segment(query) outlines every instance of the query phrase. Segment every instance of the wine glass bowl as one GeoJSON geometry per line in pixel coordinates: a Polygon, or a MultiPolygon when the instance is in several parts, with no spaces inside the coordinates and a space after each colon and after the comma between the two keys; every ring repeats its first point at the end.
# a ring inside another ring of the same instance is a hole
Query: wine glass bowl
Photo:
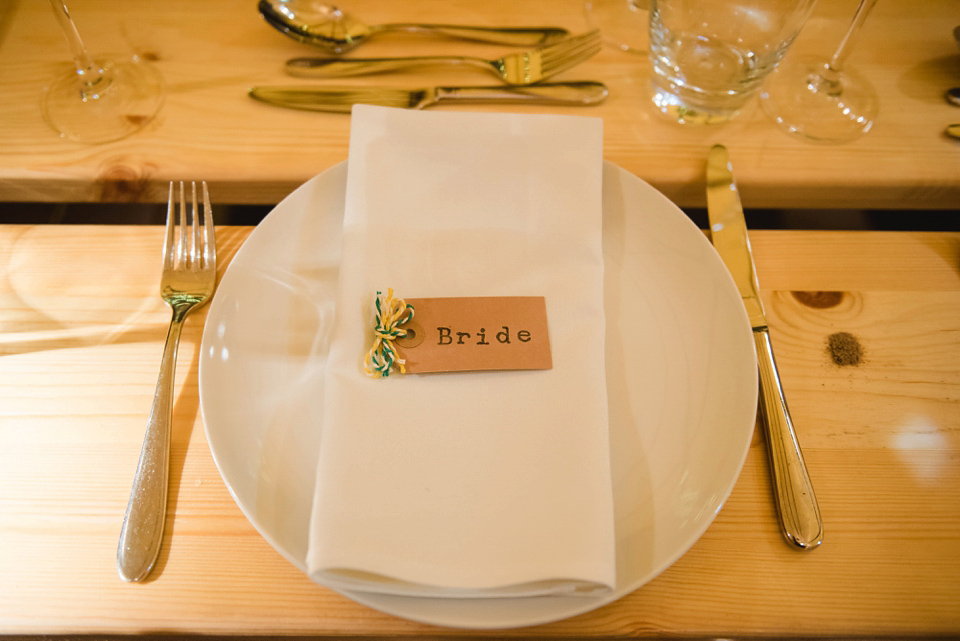
{"type": "Polygon", "coordinates": [[[163,80],[154,67],[137,56],[93,59],[87,51],[63,0],[49,0],[73,52],[74,69],[55,78],[41,96],[41,111],[46,122],[63,137],[82,143],[93,144],[105,143],[124,138],[142,129],[156,116],[162,103],[163,95],[163,80]]]}
{"type": "Polygon", "coordinates": [[[861,0],[853,19],[837,49],[830,58],[802,58],[776,69],[767,79],[761,91],[761,102],[765,112],[787,132],[810,141],[830,143],[849,142],[870,131],[879,110],[879,99],[871,83],[857,72],[846,67],[846,61],[852,51],[853,43],[869,13],[878,0],[861,0]]]}

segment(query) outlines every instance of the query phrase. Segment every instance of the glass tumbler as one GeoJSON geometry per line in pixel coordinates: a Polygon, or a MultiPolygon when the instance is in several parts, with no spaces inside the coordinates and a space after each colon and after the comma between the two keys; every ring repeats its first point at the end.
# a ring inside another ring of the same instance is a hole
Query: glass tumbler
{"type": "Polygon", "coordinates": [[[711,123],[727,121],[734,117],[758,90],[764,78],[777,66],[810,14],[816,0],[650,0],[649,37],[649,54],[652,66],[652,99],[656,107],[671,119],[681,123],[711,123]]]}

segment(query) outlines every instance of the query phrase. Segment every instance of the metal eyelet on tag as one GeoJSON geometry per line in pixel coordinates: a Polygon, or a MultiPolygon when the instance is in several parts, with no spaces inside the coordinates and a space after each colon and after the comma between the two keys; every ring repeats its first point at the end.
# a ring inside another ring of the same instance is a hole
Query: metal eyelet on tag
{"type": "Polygon", "coordinates": [[[413,320],[401,325],[397,329],[406,330],[406,335],[397,337],[394,342],[398,347],[410,349],[414,348],[421,344],[425,339],[426,333],[422,326],[413,320]]]}

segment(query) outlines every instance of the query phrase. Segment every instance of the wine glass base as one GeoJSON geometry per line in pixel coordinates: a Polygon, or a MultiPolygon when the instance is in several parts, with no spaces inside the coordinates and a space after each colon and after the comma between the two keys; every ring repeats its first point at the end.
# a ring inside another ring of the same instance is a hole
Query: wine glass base
{"type": "Polygon", "coordinates": [[[649,0],[585,0],[585,10],[591,27],[600,29],[602,40],[608,45],[627,52],[646,55],[648,48],[648,9],[649,0]]]}
{"type": "Polygon", "coordinates": [[[134,57],[123,61],[97,60],[95,65],[102,70],[102,78],[94,84],[85,84],[81,75],[73,71],[58,78],[47,88],[42,97],[42,112],[49,125],[63,137],[82,143],[95,144],[110,142],[124,138],[142,129],[155,118],[162,103],[163,89],[161,76],[152,66],[134,57]]]}
{"type": "Polygon", "coordinates": [[[828,91],[824,89],[824,83],[819,80],[821,71],[828,61],[822,59],[806,58],[789,65],[778,68],[767,78],[761,90],[761,103],[765,112],[787,132],[810,141],[829,143],[847,142],[856,139],[871,129],[878,111],[878,97],[870,82],[853,71],[844,71],[839,74],[835,85],[828,91]]]}

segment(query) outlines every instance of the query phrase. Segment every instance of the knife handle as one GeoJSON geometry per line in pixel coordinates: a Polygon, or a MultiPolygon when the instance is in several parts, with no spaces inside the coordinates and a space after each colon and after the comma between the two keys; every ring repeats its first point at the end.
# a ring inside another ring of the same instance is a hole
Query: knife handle
{"type": "Polygon", "coordinates": [[[822,520],[818,504],[795,432],[781,384],[767,327],[754,328],[754,338],[758,357],[760,380],[760,402],[763,421],[766,428],[766,438],[777,507],[780,517],[782,533],[787,540],[801,550],[814,549],[822,543],[823,533],[822,520]]]}
{"type": "Polygon", "coordinates": [[[436,101],[456,101],[480,103],[491,102],[529,102],[568,105],[594,105],[603,102],[609,93],[605,84],[593,81],[573,81],[561,83],[545,83],[522,86],[508,86],[436,87],[436,101]]]}

